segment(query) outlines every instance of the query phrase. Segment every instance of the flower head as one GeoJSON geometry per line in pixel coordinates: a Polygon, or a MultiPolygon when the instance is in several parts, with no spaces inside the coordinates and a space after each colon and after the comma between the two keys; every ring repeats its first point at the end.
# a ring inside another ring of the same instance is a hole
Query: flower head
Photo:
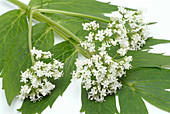
{"type": "Polygon", "coordinates": [[[22,86],[21,87],[20,95],[18,97],[22,100],[24,100],[26,98],[31,98],[29,99],[33,102],[37,102],[35,101],[40,100],[45,96],[51,93],[51,92],[55,87],[55,85],[50,82],[51,79],[55,80],[63,76],[63,68],[64,64],[55,59],[52,59],[52,61],[48,63],[46,63],[42,61],[40,61],[41,58],[45,59],[50,58],[52,58],[52,56],[51,52],[44,52],[40,50],[36,50],[34,46],[33,50],[30,50],[32,54],[37,60],[34,65],[29,68],[24,72],[21,71],[21,83],[22,81],[24,85],[22,86]]]}
{"type": "Polygon", "coordinates": [[[90,58],[86,60],[78,60],[77,58],[76,65],[77,69],[72,73],[73,79],[74,80],[80,78],[82,78],[82,82],[83,88],[85,88],[88,93],[88,97],[90,100],[94,100],[98,102],[103,102],[105,97],[107,95],[116,93],[118,89],[119,89],[123,86],[119,80],[121,77],[126,75],[126,70],[127,70],[131,69],[132,65],[130,63],[132,60],[132,56],[126,56],[127,52],[130,50],[138,50],[145,44],[145,40],[146,40],[148,36],[147,25],[143,20],[142,17],[142,12],[140,11],[129,11],[127,10],[123,7],[117,7],[120,9],[118,10],[119,16],[117,17],[113,16],[109,19],[111,20],[106,29],[101,29],[99,28],[99,24],[95,21],[88,23],[83,23],[83,29],[87,31],[90,31],[88,35],[84,37],[88,40],[81,42],[81,46],[85,49],[91,51],[89,52],[94,52],[94,55],[90,58]],[[112,47],[114,47],[117,46],[114,51],[118,53],[113,56],[109,55],[110,54],[108,51],[112,47]]]}

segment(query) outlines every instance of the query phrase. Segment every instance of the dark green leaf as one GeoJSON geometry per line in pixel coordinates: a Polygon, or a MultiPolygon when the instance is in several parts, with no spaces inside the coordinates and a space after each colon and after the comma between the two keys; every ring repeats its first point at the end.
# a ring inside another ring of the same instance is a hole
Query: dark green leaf
{"type": "Polygon", "coordinates": [[[26,15],[20,10],[13,10],[11,11],[10,11],[0,16],[0,23],[1,21],[0,28],[0,71],[2,70],[6,55],[7,52],[11,46],[11,41],[15,38],[16,38],[17,35],[23,31],[27,30],[28,26],[27,24],[26,15]]]}
{"type": "Polygon", "coordinates": [[[82,88],[82,98],[81,96],[82,101],[82,105],[81,112],[84,112],[85,110],[85,114],[113,114],[118,113],[117,108],[116,110],[116,105],[115,96],[114,95],[108,96],[104,99],[107,100],[101,103],[97,103],[99,102],[92,101],[88,99],[87,91],[86,90],[82,88]]]}
{"type": "Polygon", "coordinates": [[[158,23],[156,22],[150,22],[146,25],[152,25],[158,23]]]}
{"type": "Polygon", "coordinates": [[[72,12],[91,15],[98,17],[103,18],[108,20],[108,18],[104,16],[103,12],[104,13],[111,13],[111,11],[116,11],[118,10],[117,6],[113,5],[111,5],[108,3],[102,3],[95,0],[31,0],[29,4],[31,6],[37,6],[38,8],[45,9],[54,9],[59,10],[72,12]]]}
{"type": "Polygon", "coordinates": [[[25,100],[21,108],[21,109],[18,110],[24,114],[29,114],[40,113],[48,106],[52,107],[52,105],[56,99],[57,99],[59,95],[62,95],[64,91],[65,91],[67,87],[70,83],[72,81],[70,81],[72,77],[71,74],[75,68],[75,66],[74,64],[78,55],[77,51],[76,50],[73,45],[72,45],[67,41],[61,43],[56,45],[50,49],[51,53],[53,53],[56,59],[60,60],[60,61],[64,62],[64,76],[60,79],[53,82],[55,84],[56,88],[52,91],[51,95],[49,95],[41,100],[35,103],[33,103],[27,99],[28,100],[25,100]]]}
{"type": "Polygon", "coordinates": [[[126,114],[132,114],[131,110],[136,111],[137,114],[143,114],[147,113],[146,110],[146,108],[141,100],[141,98],[143,98],[152,104],[160,108],[169,112],[170,112],[170,92],[164,90],[170,88],[170,70],[165,69],[153,68],[136,68],[138,69],[134,69],[127,72],[127,76],[125,77],[121,80],[123,84],[123,89],[120,90],[118,94],[120,102],[120,110],[122,113],[126,112],[126,114]],[[125,107],[128,106],[127,108],[125,107]],[[129,111],[130,109],[130,113],[129,111]]]}
{"type": "MultiPolygon", "coordinates": [[[[67,0],[31,0],[29,4],[31,6],[35,6],[41,9],[50,9],[66,11],[76,13],[84,14],[93,16],[97,18],[101,18],[107,21],[109,21],[109,18],[104,16],[104,13],[111,13],[112,11],[116,11],[118,10],[117,6],[113,5],[111,5],[108,3],[102,3],[98,1],[94,0],[71,0],[73,1],[67,0]],[[90,7],[89,5],[90,3],[90,7]]],[[[47,16],[50,17],[50,18],[70,31],[74,34],[76,35],[78,31],[82,29],[82,23],[88,22],[93,20],[95,19],[92,19],[84,17],[78,17],[69,15],[57,14],[43,13],[47,16]]]]}
{"type": "Polygon", "coordinates": [[[129,55],[133,57],[133,61],[131,62],[133,67],[133,68],[142,67],[159,67],[159,68],[170,65],[170,56],[164,56],[161,54],[155,54],[149,53],[146,51],[129,51],[127,55],[129,55]]]}
{"type": "Polygon", "coordinates": [[[138,92],[135,91],[134,88],[128,85],[125,85],[124,83],[123,88],[124,89],[120,90],[120,92],[118,94],[119,98],[120,110],[120,114],[148,114],[148,112],[144,103],[141,97],[138,92]]]}
{"type": "MultiPolygon", "coordinates": [[[[27,35],[28,37],[28,32],[26,31],[20,34],[13,40],[13,44],[7,55],[6,60],[7,60],[4,65],[4,68],[2,73],[3,79],[3,87],[5,91],[7,101],[9,105],[10,105],[14,97],[19,94],[20,88],[21,87],[20,78],[21,71],[24,71],[31,66],[31,62],[28,45],[28,40],[27,35]]],[[[53,40],[51,41],[47,41],[50,39],[54,39],[54,37],[53,33],[45,23],[41,23],[36,25],[33,27],[33,46],[36,46],[36,48],[41,49],[46,49],[47,47],[51,47],[52,43],[53,45],[53,40]],[[45,30],[40,30],[41,28],[42,26],[44,29],[45,30]],[[39,44],[41,41],[41,45],[39,44]]]]}
{"type": "Polygon", "coordinates": [[[49,17],[53,20],[57,22],[59,24],[63,26],[73,33],[73,34],[77,35],[76,34],[80,29],[82,29],[82,23],[90,22],[90,21],[84,18],[76,17],[68,16],[60,14],[50,14],[46,13],[45,15],[49,17]]]}
{"type": "Polygon", "coordinates": [[[153,49],[149,46],[154,46],[154,45],[166,43],[170,43],[170,40],[156,39],[155,39],[151,37],[147,39],[146,44],[141,48],[144,49],[153,49]]]}

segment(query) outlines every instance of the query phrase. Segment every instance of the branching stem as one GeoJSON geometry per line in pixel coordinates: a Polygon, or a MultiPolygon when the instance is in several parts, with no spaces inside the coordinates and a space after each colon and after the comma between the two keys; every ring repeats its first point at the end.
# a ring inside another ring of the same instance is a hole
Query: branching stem
{"type": "MultiPolygon", "coordinates": [[[[93,55],[90,52],[85,50],[79,46],[80,42],[81,42],[79,38],[67,29],[58,23],[52,20],[48,17],[39,12],[40,11],[44,12],[43,11],[43,10],[34,9],[33,12],[31,12],[30,11],[29,28],[29,37],[28,35],[29,41],[29,48],[32,49],[31,39],[32,25],[32,20],[33,18],[41,22],[45,22],[49,24],[52,28],[53,26],[54,31],[58,33],[61,37],[66,40],[66,39],[70,41],[70,43],[72,43],[81,54],[88,58],[89,58],[93,55]],[[33,13],[34,13],[34,15],[32,14],[33,13]]],[[[26,12],[30,9],[30,7],[23,3],[17,0],[6,0],[16,5],[22,10],[26,12]]],[[[68,12],[62,11],[57,10],[58,14],[59,12],[65,14],[63,13],[67,14],[71,12],[68,12]]],[[[84,16],[83,15],[83,14],[81,15],[77,13],[73,13],[70,15],[77,15],[82,16],[84,16]]],[[[85,16],[87,17],[92,18],[92,16],[86,15],[84,15],[85,16]]],[[[35,58],[31,57],[33,63],[34,63],[34,59],[35,58]]],[[[29,14],[28,12],[27,14],[29,14]]]]}

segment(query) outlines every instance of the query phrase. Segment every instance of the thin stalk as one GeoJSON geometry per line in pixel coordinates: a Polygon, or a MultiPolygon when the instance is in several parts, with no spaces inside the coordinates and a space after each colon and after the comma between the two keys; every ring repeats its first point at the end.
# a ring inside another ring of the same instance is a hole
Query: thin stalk
{"type": "MultiPolygon", "coordinates": [[[[30,11],[29,23],[28,34],[28,40],[29,46],[29,50],[32,50],[32,37],[31,39],[32,35],[32,24],[33,12],[35,11],[30,11]]],[[[33,56],[30,51],[31,60],[33,65],[34,65],[35,61],[33,56]]]]}
{"type": "Polygon", "coordinates": [[[37,11],[47,13],[51,13],[64,14],[73,16],[82,17],[88,18],[91,19],[97,20],[108,23],[110,21],[108,20],[97,17],[85,14],[83,14],[71,12],[59,10],[47,9],[37,9],[37,11]]]}

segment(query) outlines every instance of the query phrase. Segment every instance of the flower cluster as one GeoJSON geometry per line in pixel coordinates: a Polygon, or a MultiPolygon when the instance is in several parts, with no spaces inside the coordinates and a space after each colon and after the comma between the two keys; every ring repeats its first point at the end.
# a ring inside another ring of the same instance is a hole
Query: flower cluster
{"type": "Polygon", "coordinates": [[[138,50],[145,44],[145,40],[146,40],[148,36],[147,25],[143,20],[142,17],[142,12],[140,11],[128,11],[124,8],[123,7],[119,7],[119,12],[118,10],[119,16],[117,17],[112,17],[110,18],[111,22],[108,25],[106,29],[101,29],[99,28],[99,24],[94,21],[89,23],[83,23],[83,29],[89,32],[88,36],[85,36],[86,40],[84,42],[80,42],[82,47],[90,52],[94,53],[91,58],[90,58],[86,60],[77,60],[75,64],[76,64],[77,69],[73,72],[72,77],[73,75],[73,80],[80,78],[82,78],[82,82],[83,88],[85,88],[88,93],[88,97],[90,100],[94,100],[98,102],[102,102],[104,101],[104,97],[110,94],[116,93],[117,89],[120,89],[122,85],[120,81],[118,80],[124,75],[125,77],[126,73],[126,70],[128,70],[132,67],[130,63],[132,60],[132,56],[126,56],[127,51],[130,50],[138,50]],[[116,50],[117,54],[113,57],[111,57],[108,52],[111,46],[115,46],[120,47],[116,50]]]}
{"type": "Polygon", "coordinates": [[[110,18],[111,22],[108,25],[106,29],[100,29],[99,31],[99,24],[94,21],[90,23],[83,23],[83,29],[91,32],[86,36],[84,37],[87,39],[86,41],[81,43],[81,45],[84,49],[88,49],[91,52],[95,52],[95,42],[97,41],[104,42],[102,41],[106,42],[106,43],[114,46],[119,45],[120,47],[121,48],[116,51],[121,55],[119,56],[124,56],[127,52],[129,50],[138,50],[144,45],[149,34],[148,29],[147,23],[145,23],[142,17],[142,12],[140,11],[128,11],[124,8],[123,7],[119,7],[119,15],[118,17],[114,17],[114,16],[110,18]]]}
{"type": "Polygon", "coordinates": [[[117,92],[116,91],[119,87],[120,89],[122,85],[118,80],[118,78],[120,78],[124,75],[126,74],[125,69],[130,69],[131,67],[130,61],[132,61],[132,57],[131,56],[127,57],[125,57],[121,60],[113,60],[110,56],[106,54],[105,56],[97,55],[93,55],[91,59],[83,60],[77,60],[76,63],[75,62],[77,68],[76,71],[73,71],[73,80],[82,77],[82,81],[83,87],[84,88],[88,91],[88,98],[91,100],[97,100],[95,101],[100,102],[104,101],[104,97],[108,95],[109,93],[110,95],[117,92]]]}
{"type": "Polygon", "coordinates": [[[51,52],[44,52],[40,50],[36,50],[34,46],[33,50],[30,50],[32,55],[35,56],[35,57],[37,60],[33,66],[32,66],[24,72],[21,71],[21,82],[25,83],[23,84],[25,85],[21,86],[20,94],[18,97],[22,100],[24,100],[26,98],[31,98],[29,99],[33,102],[37,102],[35,101],[40,100],[45,96],[51,93],[51,92],[55,87],[56,86],[49,81],[53,79],[55,80],[63,76],[63,70],[62,72],[63,66],[64,64],[54,59],[50,63],[46,63],[42,61],[38,60],[43,58],[47,59],[50,58],[51,60],[51,52]]]}

